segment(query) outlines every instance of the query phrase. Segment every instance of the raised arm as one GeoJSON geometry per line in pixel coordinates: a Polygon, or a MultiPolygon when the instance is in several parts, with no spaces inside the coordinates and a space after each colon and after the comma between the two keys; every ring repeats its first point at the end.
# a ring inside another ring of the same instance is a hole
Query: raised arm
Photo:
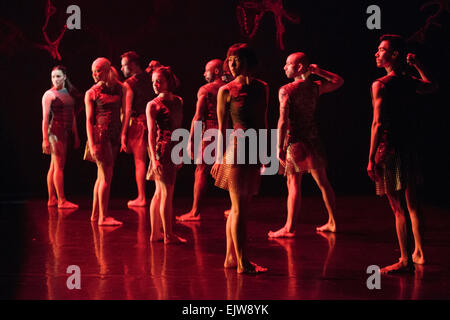
{"type": "Polygon", "coordinates": [[[337,89],[343,85],[344,81],[344,79],[338,75],[328,71],[321,69],[316,65],[315,64],[311,64],[308,70],[312,73],[310,74],[315,74],[324,79],[318,84],[320,84],[319,89],[319,95],[337,90],[337,89]]]}
{"type": "Polygon", "coordinates": [[[419,74],[421,78],[422,79],[417,79],[418,81],[416,91],[418,94],[422,94],[431,93],[437,90],[438,88],[438,84],[432,80],[429,74],[425,69],[421,63],[416,57],[413,53],[408,53],[407,58],[407,64],[415,68],[419,74]]]}
{"type": "Polygon", "coordinates": [[[54,94],[50,91],[46,91],[43,96],[42,99],[42,108],[43,112],[42,127],[42,137],[43,135],[42,149],[44,153],[49,154],[50,152],[50,145],[48,137],[48,130],[49,122],[48,120],[50,112],[50,108],[51,104],[54,99],[54,94]]]}
{"type": "Polygon", "coordinates": [[[279,91],[279,100],[280,106],[278,123],[277,128],[278,135],[277,138],[277,155],[280,162],[285,167],[286,155],[286,151],[284,147],[284,142],[286,137],[288,126],[289,107],[288,106],[288,95],[285,88],[281,87],[279,91]]]}
{"type": "Polygon", "coordinates": [[[380,81],[375,81],[372,85],[372,91],[373,119],[371,129],[371,135],[369,156],[367,169],[369,177],[373,180],[375,180],[375,173],[374,169],[375,163],[375,157],[380,140],[381,133],[382,129],[381,123],[382,113],[382,107],[383,99],[382,95],[383,85],[380,81]]]}
{"type": "Polygon", "coordinates": [[[121,136],[121,147],[120,151],[128,152],[127,151],[127,132],[131,115],[131,110],[134,96],[134,92],[133,91],[127,82],[124,82],[123,85],[122,105],[124,117],[123,118],[121,136]]]}

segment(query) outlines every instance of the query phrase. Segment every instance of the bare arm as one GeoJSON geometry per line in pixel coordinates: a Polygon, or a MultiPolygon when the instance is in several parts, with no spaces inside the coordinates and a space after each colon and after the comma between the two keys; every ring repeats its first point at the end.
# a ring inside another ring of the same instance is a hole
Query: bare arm
{"type": "MultiPolygon", "coordinates": [[[[94,107],[93,103],[94,101],[94,96],[93,98],[94,93],[92,90],[88,90],[85,95],[85,100],[86,122],[86,127],[88,144],[90,149],[92,153],[95,153],[94,136],[94,126],[95,122],[94,107]]],[[[95,156],[95,154],[92,155],[95,156]]]]}
{"type": "Polygon", "coordinates": [[[126,143],[127,139],[127,132],[131,115],[131,111],[134,95],[134,93],[131,88],[127,82],[123,82],[123,94],[122,99],[123,97],[122,106],[122,110],[124,110],[123,114],[124,114],[122,125],[121,138],[121,151],[127,151],[127,147],[126,143]]]}
{"type": "Polygon", "coordinates": [[[188,149],[192,159],[193,157],[192,151],[193,152],[194,152],[194,148],[192,148],[192,143],[194,135],[195,122],[198,121],[202,121],[204,120],[204,116],[207,106],[207,93],[204,89],[200,89],[197,95],[197,98],[196,111],[192,120],[190,129],[189,144],[188,149]]]}
{"type": "Polygon", "coordinates": [[[415,68],[419,74],[421,78],[422,79],[416,79],[419,81],[416,90],[417,93],[420,94],[432,93],[438,89],[438,84],[432,80],[428,73],[420,62],[421,61],[417,60],[415,55],[410,53],[407,56],[407,64],[415,68]]]}
{"type": "Polygon", "coordinates": [[[158,162],[156,158],[156,137],[157,133],[156,116],[156,105],[154,102],[150,101],[147,105],[146,109],[146,113],[148,132],[148,142],[150,153],[150,157],[153,168],[154,167],[156,166],[158,162]]]}
{"type": "Polygon", "coordinates": [[[229,99],[229,90],[222,86],[219,90],[217,98],[217,107],[218,129],[219,134],[217,141],[217,152],[216,163],[213,168],[212,173],[218,171],[218,164],[222,163],[223,155],[223,142],[225,134],[227,117],[226,110],[226,106],[229,99]]]}
{"type": "Polygon", "coordinates": [[[338,75],[328,71],[321,69],[316,65],[315,64],[311,64],[309,68],[310,72],[319,76],[325,80],[320,82],[319,91],[319,95],[337,90],[338,88],[342,86],[344,82],[343,78],[338,75]]]}
{"type": "Polygon", "coordinates": [[[279,95],[280,111],[277,128],[278,133],[277,142],[277,148],[278,152],[277,152],[280,163],[285,167],[286,152],[284,148],[284,142],[286,137],[288,126],[289,107],[288,106],[288,94],[283,86],[279,91],[279,95]]]}
{"type": "Polygon", "coordinates": [[[382,93],[383,85],[379,81],[375,81],[372,85],[372,95],[373,115],[373,119],[371,129],[371,135],[369,157],[368,162],[368,166],[367,170],[370,177],[374,180],[374,171],[375,157],[380,140],[381,132],[382,103],[383,101],[382,93]]]}
{"type": "Polygon", "coordinates": [[[76,149],[80,146],[80,142],[77,125],[76,121],[75,110],[73,110],[72,131],[74,139],[74,148],[76,149]]]}
{"type": "Polygon", "coordinates": [[[42,101],[43,118],[42,121],[42,134],[43,138],[42,147],[44,153],[50,153],[50,146],[48,136],[48,130],[49,122],[48,120],[50,112],[50,108],[51,104],[54,99],[54,94],[50,91],[46,91],[43,96],[42,101]]]}

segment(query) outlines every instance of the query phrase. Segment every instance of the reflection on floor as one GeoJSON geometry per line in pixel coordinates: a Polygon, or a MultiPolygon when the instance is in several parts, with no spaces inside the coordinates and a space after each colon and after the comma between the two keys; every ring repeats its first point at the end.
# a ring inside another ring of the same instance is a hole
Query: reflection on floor
{"type": "MultiPolygon", "coordinates": [[[[111,215],[125,222],[123,226],[102,228],[90,222],[90,199],[75,199],[81,205],[78,211],[62,211],[55,208],[47,208],[45,200],[35,200],[22,204],[1,204],[2,252],[6,253],[6,260],[0,268],[1,298],[14,299],[173,299],[194,300],[258,299],[281,300],[314,299],[448,299],[450,290],[450,239],[448,231],[450,227],[450,215],[446,210],[429,206],[425,208],[426,223],[425,252],[428,264],[416,267],[415,275],[381,276],[381,290],[368,290],[366,282],[371,275],[366,272],[368,265],[383,266],[394,262],[399,256],[394,227],[394,218],[384,198],[354,196],[338,198],[337,234],[316,233],[314,228],[327,220],[320,197],[306,197],[303,202],[295,239],[267,239],[267,232],[281,226],[285,216],[285,202],[283,198],[254,198],[249,226],[249,257],[260,265],[270,268],[267,273],[255,276],[238,275],[235,270],[223,270],[225,246],[225,223],[223,212],[230,203],[225,197],[208,199],[200,222],[175,223],[175,230],[189,241],[185,245],[167,246],[161,243],[149,243],[150,226],[147,208],[125,209],[126,199],[111,201],[111,215]],[[80,267],[80,289],[69,290],[67,284],[73,280],[67,268],[73,265],[80,267]]],[[[176,216],[186,212],[191,203],[189,198],[177,198],[174,206],[176,216]]]]}

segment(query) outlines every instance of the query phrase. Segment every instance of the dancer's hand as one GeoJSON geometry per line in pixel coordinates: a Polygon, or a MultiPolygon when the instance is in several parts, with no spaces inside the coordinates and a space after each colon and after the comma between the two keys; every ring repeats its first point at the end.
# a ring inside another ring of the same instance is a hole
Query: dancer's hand
{"type": "Polygon", "coordinates": [[[212,176],[216,176],[216,173],[217,175],[219,169],[220,163],[215,163],[212,168],[211,170],[211,174],[212,176]]]}
{"type": "Polygon", "coordinates": [[[125,134],[122,134],[121,137],[121,145],[120,152],[128,152],[127,145],[127,139],[125,134]]]}
{"type": "Polygon", "coordinates": [[[313,74],[318,74],[320,69],[317,64],[310,64],[308,70],[309,68],[310,73],[313,74]]]}
{"type": "Polygon", "coordinates": [[[369,161],[367,168],[367,172],[369,176],[372,181],[375,181],[375,166],[373,162],[371,161],[369,161]]]}
{"type": "Polygon", "coordinates": [[[157,160],[153,161],[152,160],[152,165],[154,173],[160,176],[162,175],[162,167],[159,161],[157,160]]]}
{"type": "Polygon", "coordinates": [[[50,154],[50,144],[48,140],[43,140],[42,145],[42,150],[44,154],[50,154]]]}
{"type": "Polygon", "coordinates": [[[277,156],[279,161],[281,164],[281,165],[285,167],[286,165],[286,151],[282,149],[279,149],[278,152],[277,156]]]}
{"type": "Polygon", "coordinates": [[[90,149],[92,157],[96,160],[100,160],[101,158],[100,148],[98,144],[94,144],[90,146],[90,149]]]}
{"type": "Polygon", "coordinates": [[[420,64],[416,57],[416,55],[411,53],[408,53],[407,58],[407,64],[412,67],[416,67],[420,64]]]}

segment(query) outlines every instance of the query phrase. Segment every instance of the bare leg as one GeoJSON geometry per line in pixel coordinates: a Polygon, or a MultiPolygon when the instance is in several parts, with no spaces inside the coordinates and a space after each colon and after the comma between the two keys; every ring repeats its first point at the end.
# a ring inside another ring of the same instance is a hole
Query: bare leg
{"type": "Polygon", "coordinates": [[[287,178],[288,195],[287,204],[287,219],[285,225],[280,229],[274,232],[269,230],[268,236],[271,238],[291,238],[295,236],[295,222],[299,212],[301,204],[301,186],[302,174],[298,173],[294,175],[288,175],[287,178]]]}
{"type": "Polygon", "coordinates": [[[159,241],[163,241],[164,237],[161,231],[161,216],[159,211],[160,209],[161,190],[160,186],[160,182],[156,180],[155,183],[155,192],[150,205],[150,214],[151,230],[150,241],[153,242],[159,241]]]}
{"type": "Polygon", "coordinates": [[[176,218],[179,221],[197,221],[201,219],[200,214],[200,203],[202,198],[205,193],[207,186],[207,176],[209,171],[207,166],[198,164],[196,168],[195,173],[195,178],[193,194],[193,205],[191,211],[180,216],[176,218]]]}
{"type": "Polygon", "coordinates": [[[54,172],[54,158],[52,155],[49,170],[47,176],[48,197],[48,201],[47,205],[50,207],[57,206],[57,197],[55,188],[53,180],[54,172]]]}
{"type": "Polygon", "coordinates": [[[162,224],[164,232],[164,244],[174,244],[185,243],[186,240],[178,236],[173,232],[172,219],[173,218],[172,207],[174,185],[170,185],[163,183],[165,182],[160,181],[161,193],[160,208],[160,212],[162,224]]]}
{"type": "Polygon", "coordinates": [[[395,273],[410,272],[414,271],[414,267],[412,266],[412,262],[410,256],[408,252],[407,243],[407,227],[405,213],[401,205],[401,201],[400,194],[397,192],[391,194],[387,194],[388,199],[395,216],[396,230],[398,240],[401,254],[400,260],[396,263],[381,269],[381,273],[395,273]]]}
{"type": "Polygon", "coordinates": [[[98,188],[99,217],[98,222],[99,226],[117,226],[122,225],[122,222],[116,220],[112,217],[108,216],[108,208],[110,192],[113,170],[113,164],[109,165],[104,164],[99,162],[98,164],[100,168],[100,174],[101,172],[98,188]]]}
{"type": "Polygon", "coordinates": [[[230,191],[230,196],[233,208],[228,218],[230,225],[230,232],[234,246],[237,263],[237,272],[242,273],[253,274],[267,271],[267,269],[259,266],[251,262],[248,258],[246,250],[246,239],[248,206],[249,204],[250,196],[239,194],[233,191],[230,191]]]}
{"type": "Polygon", "coordinates": [[[101,174],[100,169],[101,168],[97,167],[97,178],[94,186],[93,195],[93,201],[91,217],[91,221],[98,221],[99,211],[98,190],[99,188],[100,180],[99,178],[101,174]]]}
{"type": "Polygon", "coordinates": [[[226,227],[226,255],[224,264],[224,268],[236,268],[237,264],[235,256],[234,245],[232,236],[231,231],[231,223],[232,219],[230,214],[232,210],[230,208],[229,213],[227,218],[226,227]]]}
{"type": "Polygon", "coordinates": [[[135,174],[136,184],[137,186],[138,194],[137,198],[128,202],[129,207],[135,206],[140,207],[146,206],[145,189],[146,162],[146,148],[144,145],[134,152],[135,174]]]}
{"type": "Polygon", "coordinates": [[[327,177],[326,170],[324,167],[319,169],[312,169],[311,174],[321,191],[323,200],[327,210],[328,214],[328,222],[324,225],[315,229],[319,232],[336,232],[336,224],[334,219],[335,207],[335,196],[334,191],[327,177]]]}
{"type": "Polygon", "coordinates": [[[410,216],[412,229],[415,245],[415,249],[412,256],[413,262],[417,264],[425,264],[425,261],[422,244],[422,236],[423,232],[422,228],[421,217],[422,212],[421,212],[416,193],[415,186],[411,185],[412,186],[408,186],[405,192],[406,202],[410,216]]]}
{"type": "Polygon", "coordinates": [[[64,170],[66,155],[64,150],[64,153],[60,155],[52,154],[52,158],[54,159],[53,164],[54,172],[53,179],[54,185],[58,199],[58,209],[75,209],[79,206],[66,200],[64,190],[64,170]]]}

